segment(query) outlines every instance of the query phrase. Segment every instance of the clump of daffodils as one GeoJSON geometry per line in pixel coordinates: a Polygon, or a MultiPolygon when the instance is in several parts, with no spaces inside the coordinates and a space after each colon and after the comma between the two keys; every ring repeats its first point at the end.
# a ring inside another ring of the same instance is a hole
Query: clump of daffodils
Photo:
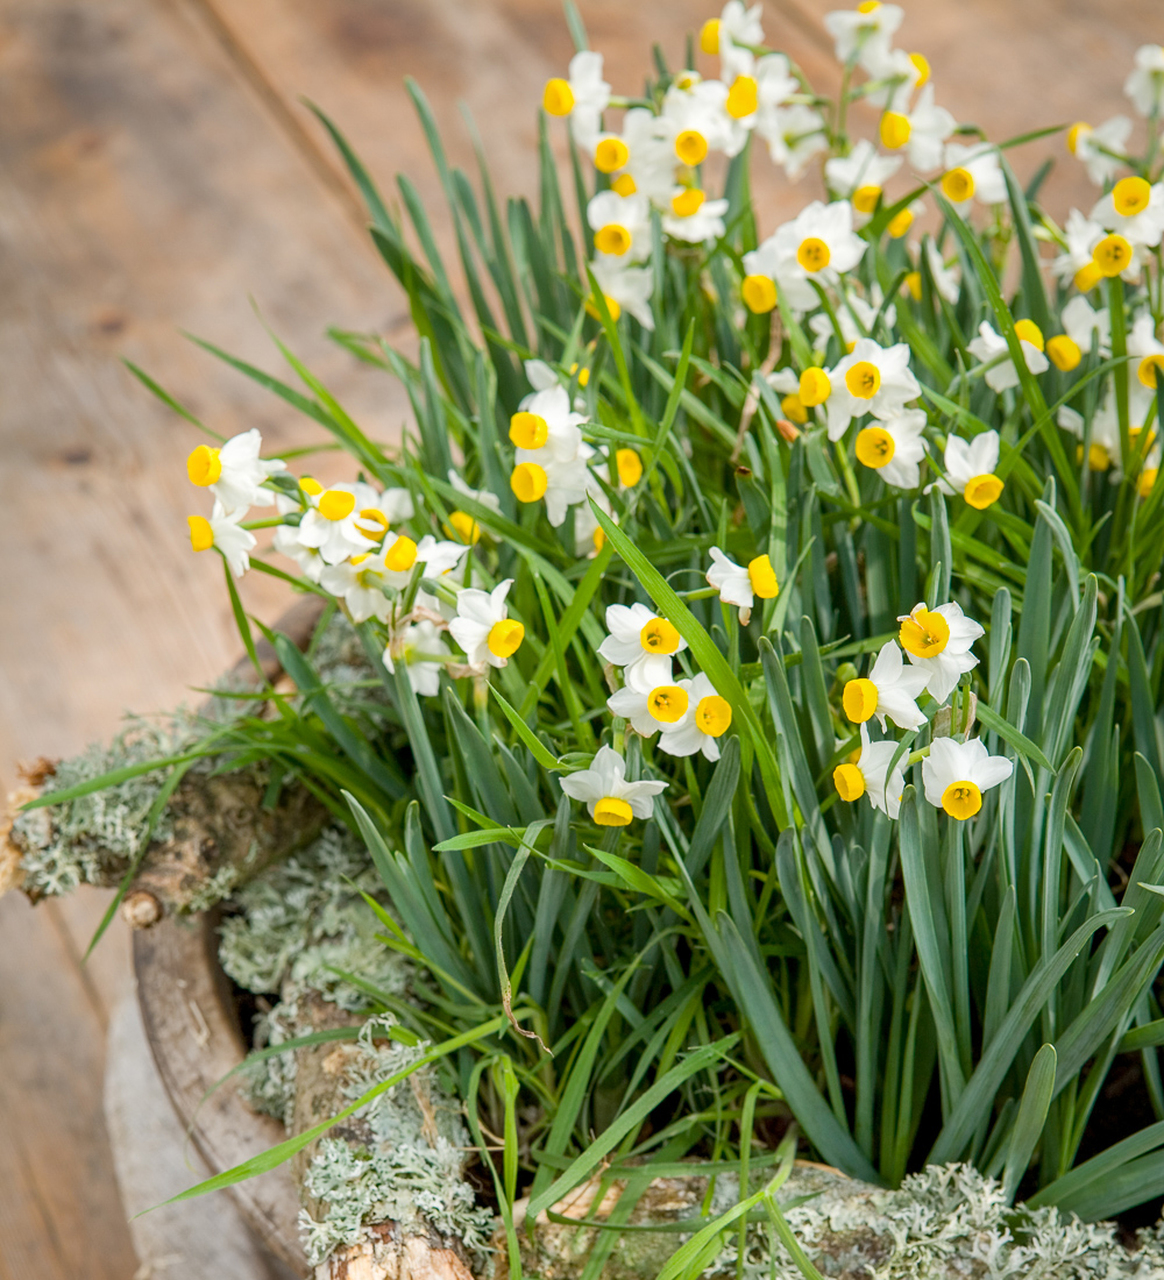
{"type": "MultiPolygon", "coordinates": [[[[665,547],[675,513],[699,490],[698,517],[681,531],[699,551],[666,568],[693,607],[717,607],[707,629],[734,672],[756,673],[760,637],[779,641],[801,608],[800,565],[787,562],[781,530],[800,518],[777,484],[762,492],[749,461],[808,476],[855,535],[862,523],[892,531],[925,497],[964,542],[983,521],[1014,539],[1023,533],[1021,503],[1039,498],[1024,452],[1034,435],[1052,432],[1083,493],[1113,515],[1157,511],[1164,211],[1157,131],[1164,108],[1164,50],[1141,48],[1124,90],[1149,133],[1140,153],[1129,117],[1071,125],[1064,146],[1100,191],[1089,210],[1070,210],[1061,226],[1038,210],[1032,235],[1054,253],[1025,264],[1045,293],[1037,315],[995,313],[963,289],[974,269],[966,235],[1002,259],[1015,230],[1012,202],[1022,199],[1003,150],[943,108],[927,57],[896,42],[906,17],[901,7],[872,0],[825,16],[843,72],[841,101],[830,105],[786,54],[766,44],[761,8],[731,0],[700,29],[694,64],[667,71],[639,97],[618,94],[606,80],[601,53],[583,49],[544,87],[543,111],[566,123],[580,166],[582,255],[570,258],[574,332],[545,322],[490,404],[476,407],[476,437],[451,413],[439,470],[420,470],[421,449],[329,485],[262,456],[258,430],[190,452],[187,476],[213,500],[209,514],[188,517],[194,551],[218,550],[234,576],[246,573],[268,527],[272,550],[367,633],[387,672],[426,700],[469,680],[480,697],[491,681],[530,714],[570,657],[547,620],[585,580],[589,643],[609,695],[569,714],[605,736],[587,768],[563,769],[560,786],[599,826],[620,827],[650,815],[655,799],[699,757],[714,762],[763,693],[725,688],[722,668],[696,659],[688,613],[662,608],[610,564],[607,530],[625,524],[665,547]],[[679,278],[710,304],[700,377],[735,413],[716,456],[695,440],[708,423],[684,403],[663,432],[639,408],[663,366],[625,363],[674,320],[667,303],[679,278]],[[715,191],[717,162],[735,173],[758,154],[794,181],[817,169],[822,190],[781,226],[752,225],[738,178],[715,191]],[[751,428],[758,415],[771,421],[778,458],[751,428]],[[1023,403],[1043,405],[1033,430],[1022,423],[1023,403]],[[250,508],[275,506],[276,519],[248,520],[250,508]],[[937,351],[935,325],[949,338],[952,356],[937,351]]],[[[957,600],[899,600],[896,634],[861,644],[829,703],[838,752],[829,766],[837,798],[896,817],[909,770],[919,764],[925,799],[957,821],[971,820],[1014,767],[975,738],[969,706],[984,629],[957,600]]],[[[852,537],[842,571],[858,572],[852,537]]],[[[818,547],[811,572],[829,572],[818,547]]]]}

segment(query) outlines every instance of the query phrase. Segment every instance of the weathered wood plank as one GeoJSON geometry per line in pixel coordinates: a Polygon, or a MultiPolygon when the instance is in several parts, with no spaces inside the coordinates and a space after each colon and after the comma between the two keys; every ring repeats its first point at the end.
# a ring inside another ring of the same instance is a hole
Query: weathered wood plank
{"type": "MultiPolygon", "coordinates": [[[[100,0],[84,5],[4,0],[0,10],[0,360],[6,372],[0,395],[0,535],[6,550],[1,576],[6,600],[20,600],[20,624],[0,631],[0,775],[11,786],[13,758],[76,751],[86,739],[107,736],[125,707],[148,711],[180,702],[189,685],[209,681],[233,661],[238,649],[217,557],[190,553],[184,516],[207,505],[183,475],[183,460],[197,434],[149,397],[117,363],[120,353],[135,359],[220,431],[259,425],[273,448],[318,439],[318,430],[183,340],[177,331],[186,327],[276,371],[280,364],[247,299],[253,294],[272,326],[306,357],[378,434],[391,435],[403,415],[388,386],[370,383],[321,333],[329,320],[359,328],[392,323],[395,304],[375,274],[372,254],[329,192],[184,3],[100,0]]],[[[260,615],[272,618],[285,598],[283,590],[256,575],[244,583],[244,598],[260,615]]]]}
{"type": "Polygon", "coordinates": [[[137,1267],[112,1172],[112,1160],[102,1123],[103,1040],[98,1015],[58,930],[47,913],[35,911],[21,895],[9,895],[0,901],[0,1164],[0,1260],[14,1276],[83,1276],[97,1280],[126,1280],[137,1267]]]}

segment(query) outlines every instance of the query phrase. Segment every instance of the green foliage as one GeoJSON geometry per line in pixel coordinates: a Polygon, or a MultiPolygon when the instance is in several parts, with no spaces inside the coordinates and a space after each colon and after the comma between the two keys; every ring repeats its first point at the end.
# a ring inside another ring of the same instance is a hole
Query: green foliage
{"type": "MultiPolygon", "coordinates": [[[[1073,372],[1030,372],[1014,318],[1056,327],[1066,291],[1045,289],[1037,230],[1062,237],[1006,169],[1010,207],[981,230],[941,197],[937,243],[963,270],[956,301],[937,290],[932,259],[885,233],[894,205],[867,224],[864,260],[822,299],[823,338],[780,300],[779,323],[743,311],[736,298],[755,229],[740,216],[711,247],[668,244],[653,222],[653,329],[608,304],[571,214],[543,128],[538,212],[522,199],[499,207],[482,160],[480,188],[447,161],[422,94],[412,87],[447,199],[465,286],[453,282],[412,185],[400,182],[409,234],[333,124],[318,111],[368,203],[374,243],[408,299],[421,341],[413,357],[366,333],[335,336],[372,368],[404,383],[416,420],[399,450],[380,449],[287,349],[281,348],[304,391],[224,356],[329,431],[366,476],[411,495],[410,537],[443,536],[455,510],[484,533],[455,571],[385,589],[391,610],[357,623],[376,693],[375,713],[343,706],[308,655],[275,638],[298,695],[264,691],[275,711],[214,744],[231,760],[263,759],[313,788],[365,840],[396,917],[381,912],[382,942],[428,970],[415,1026],[449,1056],[482,1157],[491,1167],[514,1262],[513,1201],[525,1193],[531,1217],[596,1173],[605,1183],[693,1157],[756,1170],[773,1125],[793,1117],[813,1153],[850,1174],[892,1188],[923,1165],[963,1161],[1000,1180],[1007,1202],[1022,1189],[1092,1219],[1164,1193],[1159,1125],[1077,1166],[1083,1135],[1117,1053],[1140,1051],[1153,1107],[1164,1117],[1156,979],[1164,957],[1161,761],[1164,756],[1164,621],[1159,582],[1163,490],[1141,486],[1127,430],[1125,330],[1136,307],[1158,321],[1159,298],[1111,287],[1113,359],[1091,350],[1073,372]],[[925,412],[929,466],[941,477],[940,439],[998,431],[1002,496],[981,509],[939,492],[893,488],[826,434],[824,408],[795,432],[772,382],[844,358],[839,311],[857,298],[878,308],[863,336],[908,342],[925,412]],[[922,596],[932,609],[950,600],[987,629],[951,697],[922,700],[923,723],[892,741],[904,776],[900,804],[845,803],[831,782],[862,744],[842,696],[922,596]],[[683,677],[705,674],[731,711],[731,728],[708,757],[671,755],[605,710],[613,672],[597,654],[611,605],[647,604],[686,641],[674,658],[683,677]],[[610,466],[565,525],[551,525],[538,504],[514,503],[505,428],[526,393],[525,360],[580,402],[590,445],[611,450],[610,466]],[[498,666],[392,648],[412,620],[452,615],[463,591],[511,580],[508,616],[524,624],[524,644],[498,666]],[[935,743],[974,738],[1014,767],[965,822],[922,797],[935,743]],[[645,821],[598,827],[560,786],[613,745],[631,780],[667,783],[645,821]],[[703,586],[713,545],[743,564],[768,556],[780,594],[755,601],[751,622],[703,586]],[[1085,461],[1099,392],[1115,382],[1127,469],[1117,482],[1085,461]],[[1017,386],[995,392],[965,338],[992,323],[1017,369],[1017,386]],[[613,450],[634,447],[642,479],[616,484],[613,450]],[[416,692],[423,660],[440,663],[439,696],[416,692]],[[1082,465],[1058,410],[1083,414],[1082,465]],[[916,268],[917,296],[898,291],[916,268]]],[[[753,1210],[771,1210],[776,1237],[793,1247],[767,1190],[701,1228],[665,1272],[693,1276],[753,1210]]],[[[291,1156],[327,1124],[194,1190],[228,1185],[291,1156]]],[[[593,193],[574,155],[581,204],[593,193]]],[[[727,194],[747,200],[737,168],[727,194]]]]}

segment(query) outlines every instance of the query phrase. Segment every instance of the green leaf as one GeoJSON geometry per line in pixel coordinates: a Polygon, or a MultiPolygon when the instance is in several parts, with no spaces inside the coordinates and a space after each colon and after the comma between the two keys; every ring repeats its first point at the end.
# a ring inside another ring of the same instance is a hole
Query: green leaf
{"type": "Polygon", "coordinates": [[[1008,1203],[1012,1202],[1021,1180],[1026,1171],[1043,1130],[1054,1092],[1056,1072],[1056,1052],[1052,1045],[1044,1044],[1036,1055],[1028,1074],[1022,1097],[1011,1133],[1003,1178],[1003,1193],[1008,1203]]]}

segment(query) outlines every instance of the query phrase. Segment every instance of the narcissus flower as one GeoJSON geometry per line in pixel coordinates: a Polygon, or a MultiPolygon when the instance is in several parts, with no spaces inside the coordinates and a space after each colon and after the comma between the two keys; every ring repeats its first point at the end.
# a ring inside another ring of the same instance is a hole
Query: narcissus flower
{"type": "Polygon", "coordinates": [[[327,566],[322,573],[319,584],[333,596],[342,597],[354,623],[360,623],[374,617],[383,622],[387,622],[393,607],[385,592],[390,589],[398,590],[407,584],[417,557],[417,545],[405,534],[393,539],[385,539],[386,546],[375,553],[359,553],[338,564],[327,566]]]}
{"type": "Polygon", "coordinates": [[[905,784],[903,767],[905,755],[891,768],[892,761],[898,749],[898,743],[891,741],[871,743],[866,725],[862,724],[860,729],[861,751],[857,761],[843,763],[835,768],[833,774],[834,786],[841,800],[851,804],[866,795],[873,807],[885,813],[892,819],[897,819],[905,784]]]}
{"type": "Polygon", "coordinates": [[[637,603],[631,606],[609,605],[605,617],[609,634],[598,649],[598,654],[607,662],[624,668],[624,678],[629,684],[632,680],[640,686],[655,687],[670,683],[672,655],[685,649],[687,644],[673,624],[655,614],[645,604],[637,603]]]}
{"type": "Polygon", "coordinates": [[[719,760],[721,752],[719,739],[726,733],[732,722],[732,711],[730,703],[718,693],[706,674],[700,672],[692,680],[678,680],[676,690],[686,698],[686,709],[684,714],[660,725],[661,731],[658,746],[664,753],[679,757],[689,756],[701,752],[708,761],[719,760]]]}
{"type": "Polygon", "coordinates": [[[465,653],[469,664],[482,667],[486,664],[499,668],[506,666],[510,657],[518,650],[524,638],[524,626],[519,622],[509,618],[505,601],[514,579],[506,579],[490,592],[471,588],[462,590],[457,596],[456,615],[449,624],[449,631],[465,653]]]}
{"type": "Polygon", "coordinates": [[[1060,280],[1073,282],[1083,293],[1094,287],[1103,277],[1093,260],[1093,248],[1104,236],[1104,229],[1077,210],[1073,209],[1069,212],[1063,231],[1065,250],[1052,262],[1052,271],[1060,280]]]}
{"type": "Polygon", "coordinates": [[[823,20],[827,31],[834,37],[837,60],[843,63],[853,60],[867,71],[883,62],[888,53],[890,41],[903,20],[904,10],[898,5],[867,0],[854,10],[842,10],[826,13],[823,20]]]}
{"type": "Polygon", "coordinates": [[[725,199],[707,200],[703,191],[698,188],[682,188],[671,198],[669,211],[665,212],[662,221],[662,228],[668,236],[686,243],[701,244],[718,239],[724,234],[725,228],[724,216],[727,211],[729,202],[725,199]]]}
{"type": "Polygon", "coordinates": [[[621,138],[628,151],[628,157],[620,177],[614,180],[613,186],[621,195],[640,194],[661,208],[669,201],[673,187],[676,161],[673,129],[669,122],[646,108],[634,107],[624,114],[621,138]]]}
{"type": "Polygon", "coordinates": [[[638,680],[632,669],[632,678],[608,698],[607,705],[612,714],[626,719],[634,730],[642,736],[651,737],[661,729],[665,729],[682,720],[687,715],[689,699],[687,691],[672,681],[651,688],[638,680]]]}
{"type": "Polygon", "coordinates": [[[966,441],[952,434],[948,437],[943,462],[945,476],[936,482],[936,487],[946,494],[960,493],[971,507],[982,510],[991,505],[1000,497],[1004,487],[1002,479],[993,474],[999,460],[999,436],[997,431],[990,430],[980,433],[971,440],[966,441]]]}
{"type": "Polygon", "coordinates": [[[611,86],[603,80],[603,56],[593,51],[580,51],[570,60],[567,79],[554,78],[547,82],[543,98],[543,105],[548,114],[559,116],[570,116],[573,134],[584,151],[592,150],[599,134],[601,114],[610,102],[611,86]]]}
{"type": "Polygon", "coordinates": [[[590,265],[590,269],[605,298],[612,320],[617,322],[624,309],[648,330],[653,330],[655,326],[651,303],[655,277],[650,267],[620,266],[615,260],[596,258],[590,265]]]}
{"type": "MultiPolygon", "coordinates": [[[[1083,295],[1075,295],[1063,308],[1061,319],[1065,334],[1078,348],[1081,355],[1090,351],[1095,339],[1099,355],[1110,355],[1110,335],[1111,313],[1106,307],[1098,310],[1092,307],[1083,295]]],[[[1054,360],[1051,345],[1052,338],[1047,345],[1047,354],[1054,360]]],[[[1057,362],[1057,367],[1065,367],[1057,362]]]]}
{"type": "Polygon", "coordinates": [[[647,198],[640,194],[622,196],[611,189],[596,194],[587,205],[587,220],[594,233],[594,245],[597,253],[609,259],[617,259],[620,265],[643,261],[650,254],[650,207],[647,198]]]}
{"type": "Polygon", "coordinates": [[[366,532],[362,526],[361,514],[362,508],[358,505],[356,485],[344,483],[335,485],[310,497],[311,507],[304,515],[298,529],[298,541],[305,546],[317,549],[326,564],[335,565],[356,553],[371,551],[376,545],[379,538],[366,532]]]}
{"type": "Polygon", "coordinates": [[[719,592],[719,598],[723,603],[738,606],[741,625],[748,625],[756,596],[762,599],[774,598],[778,593],[778,584],[769,556],[765,554],[753,558],[746,568],[732,561],[718,546],[710,549],[712,566],[706,573],[707,582],[719,592]]]}
{"type": "Polygon", "coordinates": [[[860,139],[847,156],[830,158],[825,164],[826,183],[836,195],[850,199],[857,213],[867,218],[874,212],[885,182],[901,167],[901,158],[882,156],[866,139],[860,139]]]}
{"type": "Polygon", "coordinates": [[[193,551],[198,552],[214,548],[220,551],[235,576],[240,578],[250,567],[249,552],[256,544],[256,539],[251,532],[239,526],[246,513],[244,507],[228,513],[220,501],[216,501],[209,519],[201,516],[188,516],[189,534],[193,551]]]}
{"type": "Polygon", "coordinates": [[[762,4],[746,8],[742,0],[728,0],[718,19],[710,19],[704,23],[700,33],[700,46],[704,53],[720,56],[723,79],[728,82],[739,70],[743,56],[751,57],[748,46],[763,45],[762,4]]]}
{"type": "Polygon", "coordinates": [[[1068,150],[1084,164],[1089,178],[1094,184],[1101,187],[1111,180],[1127,162],[1124,156],[1126,144],[1133,124],[1126,116],[1118,115],[1094,128],[1083,122],[1076,123],[1068,131],[1066,139],[1068,150]]]}
{"type": "Polygon", "coordinates": [[[870,423],[857,434],[855,450],[858,461],[865,466],[876,470],[882,480],[897,488],[914,489],[920,482],[919,465],[925,455],[923,431],[927,421],[925,412],[921,410],[903,410],[870,423]]]}
{"type": "Polygon", "coordinates": [[[870,338],[858,339],[851,351],[828,373],[832,390],[827,402],[829,439],[834,442],[842,437],[853,419],[869,414],[882,418],[900,415],[906,404],[921,394],[920,386],[909,369],[910,349],[904,342],[885,349],[870,338]]]}
{"type": "Polygon", "coordinates": [[[890,149],[906,148],[912,168],[923,173],[933,170],[943,162],[943,145],[956,128],[956,121],[948,110],[933,103],[933,85],[926,85],[922,90],[912,110],[908,113],[889,111],[882,116],[880,135],[883,145],[890,149]]]}
{"type": "Polygon", "coordinates": [[[961,675],[977,666],[979,659],[970,652],[971,645],[984,635],[984,628],[964,615],[959,605],[950,602],[930,611],[922,601],[907,614],[897,618],[901,625],[898,638],[911,663],[927,674],[926,690],[940,703],[944,702],[956,686],[961,675]]]}
{"type": "Polygon", "coordinates": [[[729,157],[738,154],[748,139],[749,128],[728,111],[729,85],[717,80],[704,80],[696,72],[686,71],[674,80],[664,95],[661,114],[671,131],[674,159],[680,163],[692,167],[702,163],[710,151],[720,151],[729,157]]]}
{"type": "Polygon", "coordinates": [[[759,113],[754,131],[768,143],[769,153],[773,162],[782,167],[790,180],[795,182],[801,177],[813,157],[829,148],[824,118],[817,109],[801,103],[790,103],[759,113]]]}
{"type": "Polygon", "coordinates": [[[972,199],[984,204],[997,204],[1007,201],[1006,183],[996,148],[979,144],[972,147],[950,142],[945,149],[944,163],[946,170],[940,184],[942,192],[955,208],[963,211],[972,199]]]}
{"type": "Polygon", "coordinates": [[[920,727],[927,720],[917,706],[916,699],[926,687],[928,676],[924,670],[904,664],[899,646],[889,640],[881,649],[868,677],[846,681],[842,697],[843,709],[850,722],[861,724],[875,716],[884,732],[886,716],[902,729],[911,730],[920,727]]]}
{"type": "Polygon", "coordinates": [[[282,460],[265,461],[259,457],[262,442],[260,433],[256,428],[232,437],[220,447],[200,445],[191,452],[187,460],[188,477],[198,487],[208,487],[227,513],[255,505],[268,506],[274,502],[274,495],[261,487],[268,477],[287,468],[282,460]]]}
{"type": "Polygon", "coordinates": [[[626,781],[626,760],[609,746],[602,746],[595,755],[591,767],[560,778],[561,789],[568,797],[585,803],[591,817],[599,825],[616,827],[629,825],[633,818],[648,819],[652,814],[654,797],[666,789],[667,782],[659,780],[626,781]]]}
{"type": "Polygon", "coordinates": [[[1138,49],[1135,56],[1134,68],[1125,82],[1124,91],[1143,116],[1158,115],[1164,105],[1164,46],[1153,44],[1145,44],[1138,49]]]}
{"type": "MultiPolygon", "coordinates": [[[[983,321],[979,327],[979,336],[968,344],[969,352],[984,363],[999,361],[986,371],[984,377],[988,386],[997,393],[1019,385],[1019,375],[1011,358],[1006,340],[996,332],[989,322],[983,321]]],[[[1041,374],[1049,368],[1049,363],[1043,351],[1044,342],[1041,334],[1031,322],[1025,322],[1024,328],[1019,328],[1024,322],[1019,321],[1016,328],[1027,369],[1034,374],[1041,374]]]]}
{"type": "Polygon", "coordinates": [[[1100,199],[1091,211],[1091,219],[1109,231],[1117,233],[1135,249],[1150,249],[1159,245],[1164,231],[1164,184],[1158,183],[1151,185],[1140,176],[1129,176],[1118,181],[1111,192],[1100,199]]]}
{"type": "Polygon", "coordinates": [[[439,660],[451,656],[442,633],[432,620],[422,619],[394,633],[383,654],[384,667],[394,674],[396,661],[402,661],[407,665],[411,687],[419,696],[437,696],[440,688],[440,672],[445,663],[439,660]]]}
{"type": "Polygon", "coordinates": [[[1006,780],[1013,773],[1013,762],[1003,757],[989,755],[986,746],[977,738],[961,744],[949,737],[937,737],[932,743],[929,756],[923,760],[922,769],[926,800],[953,818],[964,821],[978,813],[982,806],[982,793],[1006,780]]]}

